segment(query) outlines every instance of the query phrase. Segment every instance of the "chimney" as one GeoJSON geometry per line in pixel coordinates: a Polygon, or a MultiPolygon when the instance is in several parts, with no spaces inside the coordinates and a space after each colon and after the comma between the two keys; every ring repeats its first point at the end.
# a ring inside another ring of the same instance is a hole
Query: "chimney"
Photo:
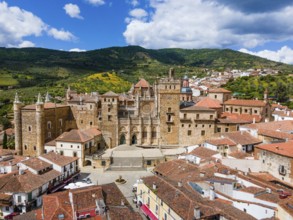
{"type": "Polygon", "coordinates": [[[182,182],[180,181],[178,181],[178,187],[182,187],[182,182]]]}
{"type": "Polygon", "coordinates": [[[156,191],[157,187],[155,183],[154,182],[152,187],[154,191],[155,189],[156,191]]]}
{"type": "Polygon", "coordinates": [[[123,198],[121,201],[121,206],[124,206],[125,204],[123,198]]]}
{"type": "Polygon", "coordinates": [[[19,169],[19,175],[23,175],[24,174],[24,170],[23,169],[19,169]]]}
{"type": "Polygon", "coordinates": [[[201,215],[199,206],[195,206],[194,209],[194,219],[197,219],[195,220],[200,219],[201,215]]]}
{"type": "Polygon", "coordinates": [[[200,177],[205,177],[205,172],[200,172],[200,177]]]}
{"type": "Polygon", "coordinates": [[[253,117],[253,124],[255,124],[255,117],[253,117]]]}

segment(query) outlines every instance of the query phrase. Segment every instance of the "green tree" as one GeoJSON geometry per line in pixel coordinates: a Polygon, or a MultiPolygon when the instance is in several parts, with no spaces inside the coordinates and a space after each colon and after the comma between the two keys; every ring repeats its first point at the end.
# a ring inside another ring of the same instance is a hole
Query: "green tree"
{"type": "Polygon", "coordinates": [[[3,149],[8,149],[7,142],[7,135],[5,131],[4,130],[3,143],[3,149]]]}
{"type": "Polygon", "coordinates": [[[287,102],[289,99],[288,90],[286,85],[280,82],[277,83],[276,93],[277,101],[280,102],[287,102]]]}

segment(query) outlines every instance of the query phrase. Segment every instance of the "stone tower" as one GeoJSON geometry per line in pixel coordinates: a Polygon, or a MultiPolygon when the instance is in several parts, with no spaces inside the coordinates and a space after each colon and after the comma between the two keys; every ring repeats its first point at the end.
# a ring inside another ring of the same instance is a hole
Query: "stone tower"
{"type": "Polygon", "coordinates": [[[16,92],[15,96],[14,105],[13,104],[14,112],[14,120],[15,126],[14,124],[15,132],[15,150],[16,150],[18,155],[22,155],[22,125],[21,110],[22,104],[19,100],[18,94],[16,92]]]}
{"type": "Polygon", "coordinates": [[[118,95],[115,93],[111,91],[108,92],[102,95],[101,102],[101,125],[103,134],[106,144],[108,148],[112,148],[118,145],[118,95]]]}
{"type": "Polygon", "coordinates": [[[44,103],[42,102],[40,92],[38,95],[38,99],[36,103],[36,141],[37,139],[36,148],[37,152],[36,155],[38,156],[44,153],[44,146],[45,142],[44,138],[45,126],[45,118],[44,107],[44,103]]]}
{"type": "Polygon", "coordinates": [[[180,121],[179,117],[180,107],[180,102],[181,84],[180,80],[174,78],[174,70],[170,68],[168,78],[164,78],[159,80],[158,89],[158,93],[159,97],[158,98],[159,104],[158,106],[159,110],[160,130],[160,134],[159,145],[164,146],[169,145],[178,146],[179,142],[179,129],[180,121]]]}

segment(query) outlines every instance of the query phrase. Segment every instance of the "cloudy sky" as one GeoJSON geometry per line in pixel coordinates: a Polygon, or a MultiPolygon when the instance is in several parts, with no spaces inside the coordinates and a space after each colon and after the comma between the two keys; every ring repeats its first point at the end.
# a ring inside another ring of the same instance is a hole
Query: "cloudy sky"
{"type": "Polygon", "coordinates": [[[155,49],[160,48],[228,48],[260,56],[277,61],[293,64],[293,0],[65,0],[0,0],[0,47],[39,47],[71,51],[83,51],[115,46],[138,45],[147,48],[155,49]]]}

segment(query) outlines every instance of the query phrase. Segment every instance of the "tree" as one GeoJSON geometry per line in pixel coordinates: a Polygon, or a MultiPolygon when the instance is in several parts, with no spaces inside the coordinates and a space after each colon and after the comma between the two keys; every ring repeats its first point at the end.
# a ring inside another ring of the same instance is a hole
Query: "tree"
{"type": "Polygon", "coordinates": [[[280,102],[287,102],[289,99],[288,89],[286,85],[282,83],[278,82],[277,84],[276,93],[277,101],[280,102]]]}
{"type": "Polygon", "coordinates": [[[3,143],[3,149],[8,149],[7,142],[7,135],[5,131],[4,130],[3,143]]]}

